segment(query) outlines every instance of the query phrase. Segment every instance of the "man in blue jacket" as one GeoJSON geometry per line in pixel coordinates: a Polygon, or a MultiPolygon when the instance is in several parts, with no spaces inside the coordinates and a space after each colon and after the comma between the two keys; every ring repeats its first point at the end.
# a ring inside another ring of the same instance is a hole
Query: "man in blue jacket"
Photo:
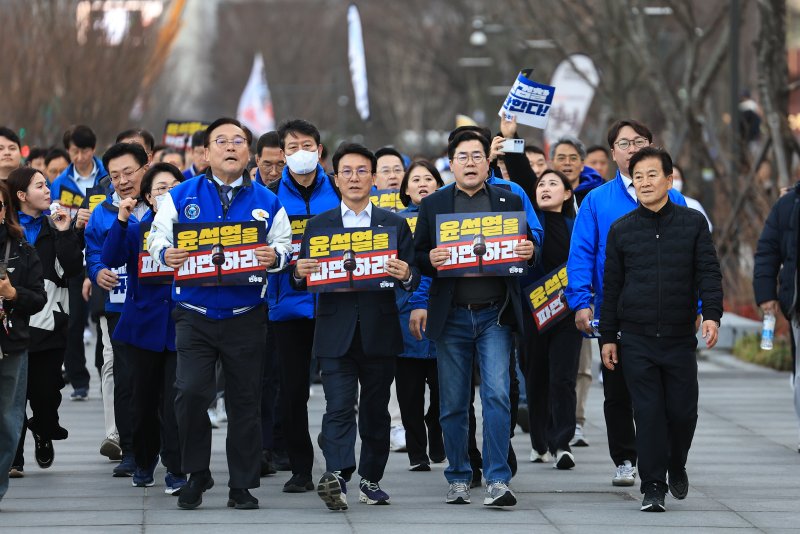
{"type": "MultiPolygon", "coordinates": [[[[631,158],[637,151],[652,143],[652,134],[646,126],[634,120],[621,120],[612,125],[608,132],[607,139],[614,160],[618,167],[615,179],[591,191],[584,199],[574,225],[567,268],[569,283],[565,291],[569,307],[576,312],[575,320],[577,328],[589,336],[593,335],[592,323],[593,318],[592,303],[599,316],[603,295],[603,280],[607,234],[613,222],[637,207],[638,203],[629,173],[628,165],[631,158]]],[[[604,410],[610,454],[617,468],[611,482],[616,486],[633,486],[635,481],[637,455],[635,445],[635,433],[631,400],[624,378],[623,370],[621,365],[613,374],[603,367],[604,410]]],[[[670,199],[676,204],[686,206],[683,197],[674,190],[669,190],[670,199]]]]}
{"type": "MultiPolygon", "coordinates": [[[[104,315],[99,319],[103,343],[102,389],[106,422],[106,438],[101,446],[101,453],[112,458],[113,452],[121,449],[122,462],[114,468],[114,476],[131,477],[135,469],[130,410],[130,369],[125,358],[124,344],[112,340],[111,336],[119,320],[125,298],[127,277],[125,268],[110,268],[101,261],[102,251],[106,236],[116,220],[120,201],[127,198],[138,198],[141,180],[148,167],[148,157],[143,147],[137,143],[117,143],[107,150],[103,158],[104,167],[110,169],[110,178],[115,191],[110,198],[94,209],[85,232],[87,275],[91,282],[106,292],[105,297],[104,315]]],[[[131,217],[135,223],[148,209],[140,200],[131,217]]]]}
{"type": "Polygon", "coordinates": [[[147,242],[149,253],[161,264],[179,270],[189,256],[189,251],[174,246],[173,227],[175,223],[208,223],[262,221],[266,228],[266,243],[255,250],[256,259],[264,269],[264,285],[223,286],[219,285],[174,286],[177,360],[175,409],[180,438],[183,472],[192,474],[179,495],[178,506],[185,509],[196,509],[202,502],[202,493],[215,485],[209,469],[211,446],[211,427],[206,410],[215,396],[215,368],[217,360],[221,361],[226,380],[226,408],[228,416],[227,456],[230,476],[228,506],[238,509],[258,509],[258,501],[248,490],[259,486],[262,451],[262,438],[260,409],[266,334],[266,311],[264,303],[266,272],[277,272],[287,267],[291,257],[291,224],[277,196],[267,189],[252,182],[247,167],[251,134],[234,118],[220,118],[207,127],[205,139],[205,155],[210,164],[205,175],[187,181],[170,191],[157,212],[147,242]]]}
{"type": "MultiPolygon", "coordinates": [[[[312,471],[314,451],[308,428],[308,409],[310,366],[315,324],[315,296],[310,292],[293,290],[290,283],[291,272],[287,271],[268,275],[268,302],[280,372],[280,401],[277,405],[284,409],[279,415],[293,476],[283,487],[283,492],[298,493],[313,490],[312,471]]],[[[299,247],[305,224],[311,217],[339,206],[339,197],[331,181],[317,161],[322,150],[319,131],[313,124],[301,119],[286,121],[278,130],[281,148],[285,152],[288,165],[284,169],[280,179],[271,183],[270,188],[278,197],[297,231],[293,230],[293,246],[299,247]]]]}

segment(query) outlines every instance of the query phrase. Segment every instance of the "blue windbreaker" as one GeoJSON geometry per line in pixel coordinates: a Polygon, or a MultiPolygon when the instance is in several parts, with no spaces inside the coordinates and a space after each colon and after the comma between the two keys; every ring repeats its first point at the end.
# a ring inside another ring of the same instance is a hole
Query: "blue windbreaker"
{"type": "MultiPolygon", "coordinates": [[[[295,186],[290,176],[288,167],[284,168],[281,179],[271,185],[270,190],[277,193],[278,198],[286,211],[290,219],[294,216],[313,216],[334,208],[340,204],[340,200],[332,183],[322,167],[318,164],[314,188],[309,203],[305,201],[295,186]]],[[[304,291],[297,291],[290,286],[291,269],[285,271],[268,275],[267,298],[269,309],[269,317],[271,321],[281,321],[306,318],[312,320],[315,316],[315,299],[314,294],[304,291]]],[[[299,245],[298,239],[302,239],[302,235],[297,236],[293,235],[293,247],[295,241],[299,245]]]]}
{"type": "MultiPolygon", "coordinates": [[[[175,325],[171,315],[174,305],[171,298],[171,286],[167,284],[138,284],[138,264],[141,245],[139,238],[139,223],[129,221],[125,228],[117,219],[108,231],[102,250],[101,261],[110,267],[126,266],[128,277],[127,293],[118,324],[112,335],[113,339],[144,349],[156,352],[175,351],[175,325]]],[[[141,219],[142,223],[153,222],[153,211],[148,211],[141,219]]]]}
{"type": "MultiPolygon", "coordinates": [[[[74,164],[71,163],[53,182],[50,188],[52,202],[58,202],[65,208],[70,208],[74,209],[80,206],[83,202],[84,198],[84,194],[72,178],[74,173],[74,164]]],[[[101,180],[108,174],[99,158],[94,157],[94,162],[98,170],[94,183],[95,187],[99,185],[101,180]]]]}
{"type": "MultiPolygon", "coordinates": [[[[616,178],[589,192],[583,201],[574,224],[567,269],[568,285],[565,291],[569,307],[575,311],[589,307],[592,302],[592,291],[594,291],[595,318],[599,318],[603,295],[603,279],[607,236],[611,225],[619,218],[636,208],[638,204],[627,192],[620,173],[617,171],[616,178]]],[[[677,205],[686,206],[685,200],[682,195],[672,188],[669,192],[670,199],[677,205]]]]}

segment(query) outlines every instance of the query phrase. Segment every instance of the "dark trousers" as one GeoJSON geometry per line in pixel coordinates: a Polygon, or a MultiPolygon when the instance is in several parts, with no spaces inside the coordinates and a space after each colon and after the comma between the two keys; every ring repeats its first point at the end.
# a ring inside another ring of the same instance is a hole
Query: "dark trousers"
{"type": "Polygon", "coordinates": [[[441,425],[439,421],[439,391],[436,359],[398,357],[396,361],[396,371],[395,375],[397,398],[400,409],[403,426],[405,430],[407,451],[411,465],[430,463],[430,458],[440,462],[445,456],[441,425]],[[429,406],[426,414],[425,407],[425,388],[427,383],[430,393],[429,406]]]}
{"type": "Polygon", "coordinates": [[[32,413],[32,417],[24,420],[15,460],[13,465],[18,466],[24,465],[24,443],[27,428],[44,439],[56,440],[66,439],[67,431],[60,426],[58,411],[62,398],[60,391],[65,385],[62,377],[61,368],[63,362],[64,348],[33,352],[29,352],[28,359],[27,390],[27,397],[32,413]]]}
{"type": "Polygon", "coordinates": [[[604,412],[610,456],[616,466],[621,465],[626,460],[630,461],[635,466],[637,462],[636,431],[634,424],[634,416],[631,398],[625,378],[625,365],[621,360],[613,372],[601,364],[601,371],[603,379],[604,401],[604,412]]]}
{"type": "Polygon", "coordinates": [[[162,462],[170,473],[181,473],[181,460],[177,424],[174,408],[176,394],[175,379],[177,355],[171,351],[155,352],[128,345],[125,350],[130,358],[131,382],[131,411],[133,435],[133,448],[137,466],[144,468],[148,467],[160,452],[162,462]]]}
{"type": "Polygon", "coordinates": [[[313,465],[314,451],[308,428],[308,411],[307,406],[309,398],[310,378],[309,370],[314,336],[315,319],[297,319],[274,322],[275,346],[279,362],[281,407],[282,411],[279,415],[285,444],[293,474],[311,475],[313,465]]]}
{"type": "Polygon", "coordinates": [[[90,375],[87,369],[83,334],[87,323],[89,312],[89,305],[82,297],[82,287],[85,275],[81,274],[68,279],[69,308],[70,312],[68,321],[67,346],[64,355],[64,367],[69,381],[74,389],[89,387],[90,375]]]}
{"type": "Polygon", "coordinates": [[[660,338],[623,333],[620,345],[620,361],[625,361],[625,378],[632,400],[636,425],[636,443],[639,454],[638,468],[642,487],[651,482],[658,482],[665,486],[667,471],[684,469],[695,430],[698,417],[698,395],[697,362],[695,352],[697,341],[695,335],[676,338],[660,338]]]}
{"type": "Polygon", "coordinates": [[[277,405],[279,390],[279,370],[273,333],[274,327],[271,322],[267,320],[265,355],[262,378],[261,416],[262,434],[262,450],[273,450],[275,446],[275,435],[277,416],[277,405]]]}
{"type": "Polygon", "coordinates": [[[364,354],[358,326],[349,350],[344,356],[333,358],[319,358],[323,387],[326,399],[326,409],[322,423],[322,442],[327,471],[341,471],[345,480],[349,480],[356,467],[354,447],[357,429],[362,442],[358,472],[360,476],[372,482],[378,482],[382,479],[389,454],[390,418],[388,410],[391,384],[394,378],[395,357],[364,354]],[[358,424],[356,425],[355,403],[358,403],[358,424]],[[359,398],[359,383],[361,387],[359,398]]]}
{"type": "Polygon", "coordinates": [[[228,419],[226,449],[231,488],[254,488],[260,486],[261,436],[261,382],[264,364],[266,313],[264,306],[259,306],[248,312],[231,318],[216,320],[177,306],[173,314],[175,320],[177,353],[175,412],[178,426],[183,472],[194,473],[209,470],[212,432],[207,410],[216,393],[215,367],[217,360],[221,360],[226,384],[226,408],[228,419]]]}
{"type": "Polygon", "coordinates": [[[128,353],[129,345],[113,340],[113,334],[119,321],[121,313],[107,312],[106,316],[114,354],[113,370],[114,382],[114,417],[119,437],[120,446],[124,455],[133,454],[133,429],[131,403],[132,395],[132,380],[131,357],[128,353]]]}
{"type": "Polygon", "coordinates": [[[576,413],[576,394],[575,390],[582,338],[581,334],[574,325],[574,314],[570,314],[543,334],[539,333],[535,326],[526,330],[525,363],[524,368],[529,411],[531,445],[540,455],[548,451],[554,454],[558,450],[570,451],[569,443],[575,433],[576,413]]]}

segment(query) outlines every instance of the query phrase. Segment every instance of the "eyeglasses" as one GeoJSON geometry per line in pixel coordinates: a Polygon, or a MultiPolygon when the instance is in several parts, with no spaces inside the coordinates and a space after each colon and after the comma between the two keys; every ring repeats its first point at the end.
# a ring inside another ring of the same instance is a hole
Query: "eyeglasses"
{"type": "Polygon", "coordinates": [[[621,139],[614,144],[621,150],[627,150],[632,145],[638,148],[642,148],[648,145],[649,141],[644,137],[639,136],[632,140],[626,139],[621,139]]]}
{"type": "Polygon", "coordinates": [[[573,163],[577,163],[580,159],[578,155],[574,154],[568,156],[563,154],[558,156],[555,159],[556,162],[563,163],[568,160],[569,161],[573,163]]]}
{"type": "Polygon", "coordinates": [[[404,173],[404,169],[399,166],[394,167],[383,167],[378,170],[378,173],[382,175],[401,175],[404,173]]]}
{"type": "Polygon", "coordinates": [[[258,166],[266,172],[273,170],[278,172],[282,171],[286,164],[284,161],[282,161],[275,163],[269,163],[263,160],[258,166]]]}
{"type": "Polygon", "coordinates": [[[460,165],[465,166],[470,159],[476,164],[480,164],[486,160],[486,156],[479,152],[473,152],[472,154],[460,153],[456,154],[453,159],[456,162],[460,165]]]}
{"type": "Polygon", "coordinates": [[[153,193],[157,196],[166,192],[169,192],[180,184],[176,184],[170,186],[164,185],[154,188],[150,191],[153,193]]]}
{"type": "Polygon", "coordinates": [[[110,173],[110,177],[112,181],[117,181],[123,177],[129,180],[133,175],[144,167],[144,164],[138,168],[133,170],[125,170],[119,173],[110,173]]]}
{"type": "Polygon", "coordinates": [[[356,170],[350,169],[345,169],[339,172],[338,175],[347,180],[353,177],[354,173],[360,180],[367,177],[372,173],[367,168],[361,167],[356,170]]]}
{"type": "Polygon", "coordinates": [[[237,136],[230,140],[223,137],[219,137],[214,139],[214,143],[221,148],[225,148],[232,144],[237,150],[247,145],[247,141],[243,137],[237,136]]]}

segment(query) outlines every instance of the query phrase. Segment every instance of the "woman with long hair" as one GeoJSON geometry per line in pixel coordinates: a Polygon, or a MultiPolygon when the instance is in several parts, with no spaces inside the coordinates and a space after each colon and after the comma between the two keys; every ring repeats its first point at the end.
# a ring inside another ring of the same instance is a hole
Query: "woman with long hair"
{"type": "Polygon", "coordinates": [[[34,168],[27,167],[14,170],[8,177],[7,182],[14,211],[18,214],[27,242],[35,248],[41,262],[47,302],[44,308],[30,318],[30,343],[28,349],[29,365],[27,383],[27,396],[33,416],[24,421],[15,459],[12,465],[11,476],[23,476],[25,435],[28,428],[31,432],[35,443],[35,458],[40,468],[49,468],[54,460],[53,441],[66,439],[69,433],[59,423],[58,409],[62,399],[60,391],[65,385],[61,372],[67,343],[69,312],[68,278],[78,275],[84,269],[81,237],[70,227],[71,222],[68,211],[58,205],[51,205],[50,191],[45,176],[34,168]]]}
{"type": "Polygon", "coordinates": [[[8,489],[9,472],[19,441],[24,417],[28,366],[28,347],[30,339],[29,318],[45,306],[47,299],[43,281],[42,266],[35,249],[26,242],[24,232],[18,221],[16,213],[12,205],[8,187],[4,181],[0,181],[0,421],[0,501],[8,489]]]}

